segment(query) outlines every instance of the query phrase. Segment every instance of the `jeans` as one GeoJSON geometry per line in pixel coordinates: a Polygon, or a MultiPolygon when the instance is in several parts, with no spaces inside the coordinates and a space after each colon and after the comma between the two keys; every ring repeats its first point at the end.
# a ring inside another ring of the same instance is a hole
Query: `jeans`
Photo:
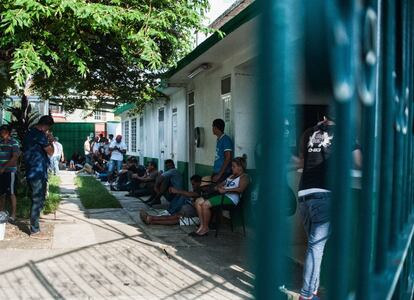
{"type": "Polygon", "coordinates": [[[32,192],[31,197],[32,202],[31,204],[30,225],[30,229],[31,233],[35,233],[40,231],[39,223],[40,213],[43,208],[45,199],[47,182],[47,179],[36,179],[28,181],[28,183],[32,192]]]}
{"type": "Polygon", "coordinates": [[[123,164],[122,160],[120,161],[116,160],[112,160],[112,158],[109,163],[108,172],[109,174],[113,173],[115,168],[116,168],[118,175],[121,170],[122,168],[122,162],[123,164]]]}
{"type": "Polygon", "coordinates": [[[59,165],[60,157],[56,156],[52,156],[50,159],[51,163],[50,167],[53,174],[56,175],[59,173],[59,165]]]}
{"type": "Polygon", "coordinates": [[[330,216],[331,194],[328,192],[324,193],[314,193],[303,197],[299,197],[299,210],[303,220],[304,228],[308,238],[308,242],[303,275],[303,285],[301,291],[301,295],[305,297],[312,297],[313,293],[317,292],[319,285],[320,269],[325,245],[330,233],[330,216]]]}

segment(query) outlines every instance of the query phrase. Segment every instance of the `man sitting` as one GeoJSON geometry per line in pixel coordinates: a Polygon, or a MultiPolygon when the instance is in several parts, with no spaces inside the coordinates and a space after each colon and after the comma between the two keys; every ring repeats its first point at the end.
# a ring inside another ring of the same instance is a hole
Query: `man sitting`
{"type": "Polygon", "coordinates": [[[139,197],[153,194],[156,180],[159,174],[157,167],[157,163],[154,161],[149,161],[148,165],[144,175],[140,174],[140,172],[135,173],[131,175],[130,181],[129,192],[126,196],[130,196],[139,197]]]}
{"type": "Polygon", "coordinates": [[[171,187],[169,189],[169,193],[177,195],[180,197],[175,197],[170,203],[168,210],[169,215],[157,216],[150,215],[146,212],[142,210],[140,213],[140,216],[143,222],[147,224],[169,225],[173,225],[178,224],[181,217],[186,217],[190,218],[198,216],[193,204],[193,200],[201,196],[202,189],[201,184],[201,177],[198,175],[193,175],[191,178],[192,192],[178,189],[171,187]]]}
{"type": "Polygon", "coordinates": [[[183,182],[181,173],[175,168],[174,160],[168,159],[165,162],[165,167],[166,171],[162,175],[157,178],[154,189],[153,193],[149,200],[145,201],[144,202],[151,206],[157,204],[161,204],[161,196],[165,196],[168,202],[171,202],[176,195],[168,193],[168,189],[171,187],[182,190],[183,186],[183,182]]]}

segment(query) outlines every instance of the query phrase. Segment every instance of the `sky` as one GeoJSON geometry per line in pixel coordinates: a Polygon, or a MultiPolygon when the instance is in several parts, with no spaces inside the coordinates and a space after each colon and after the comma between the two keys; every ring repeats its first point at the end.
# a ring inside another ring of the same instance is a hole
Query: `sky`
{"type": "Polygon", "coordinates": [[[233,4],[237,0],[209,0],[211,9],[207,14],[207,16],[208,20],[206,20],[207,24],[211,23],[218,17],[233,4]]]}

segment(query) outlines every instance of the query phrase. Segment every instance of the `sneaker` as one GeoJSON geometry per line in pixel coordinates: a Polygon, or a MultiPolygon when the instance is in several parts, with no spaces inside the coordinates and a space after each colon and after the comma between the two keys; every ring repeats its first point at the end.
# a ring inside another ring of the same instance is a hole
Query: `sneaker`
{"type": "Polygon", "coordinates": [[[16,218],[10,217],[9,216],[8,221],[10,224],[15,225],[16,223],[16,218]]]}
{"type": "Polygon", "coordinates": [[[46,233],[42,231],[37,231],[39,232],[33,233],[30,234],[30,238],[42,240],[49,240],[50,238],[46,233]]]}

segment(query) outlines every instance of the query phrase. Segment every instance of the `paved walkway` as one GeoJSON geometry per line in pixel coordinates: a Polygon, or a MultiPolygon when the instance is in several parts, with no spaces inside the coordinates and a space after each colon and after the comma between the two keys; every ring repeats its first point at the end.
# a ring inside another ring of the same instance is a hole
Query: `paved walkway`
{"type": "Polygon", "coordinates": [[[61,172],[61,191],[63,200],[56,214],[56,218],[52,215],[45,216],[42,223],[43,228],[51,228],[53,235],[50,241],[20,243],[9,241],[0,241],[0,299],[246,299],[251,298],[252,276],[246,269],[245,254],[241,234],[223,231],[217,240],[211,236],[199,241],[191,238],[178,226],[147,226],[142,224],[138,217],[138,211],[145,206],[138,199],[122,197],[124,193],[116,192],[112,193],[121,201],[122,209],[84,209],[75,190],[73,172],[61,172]]]}

